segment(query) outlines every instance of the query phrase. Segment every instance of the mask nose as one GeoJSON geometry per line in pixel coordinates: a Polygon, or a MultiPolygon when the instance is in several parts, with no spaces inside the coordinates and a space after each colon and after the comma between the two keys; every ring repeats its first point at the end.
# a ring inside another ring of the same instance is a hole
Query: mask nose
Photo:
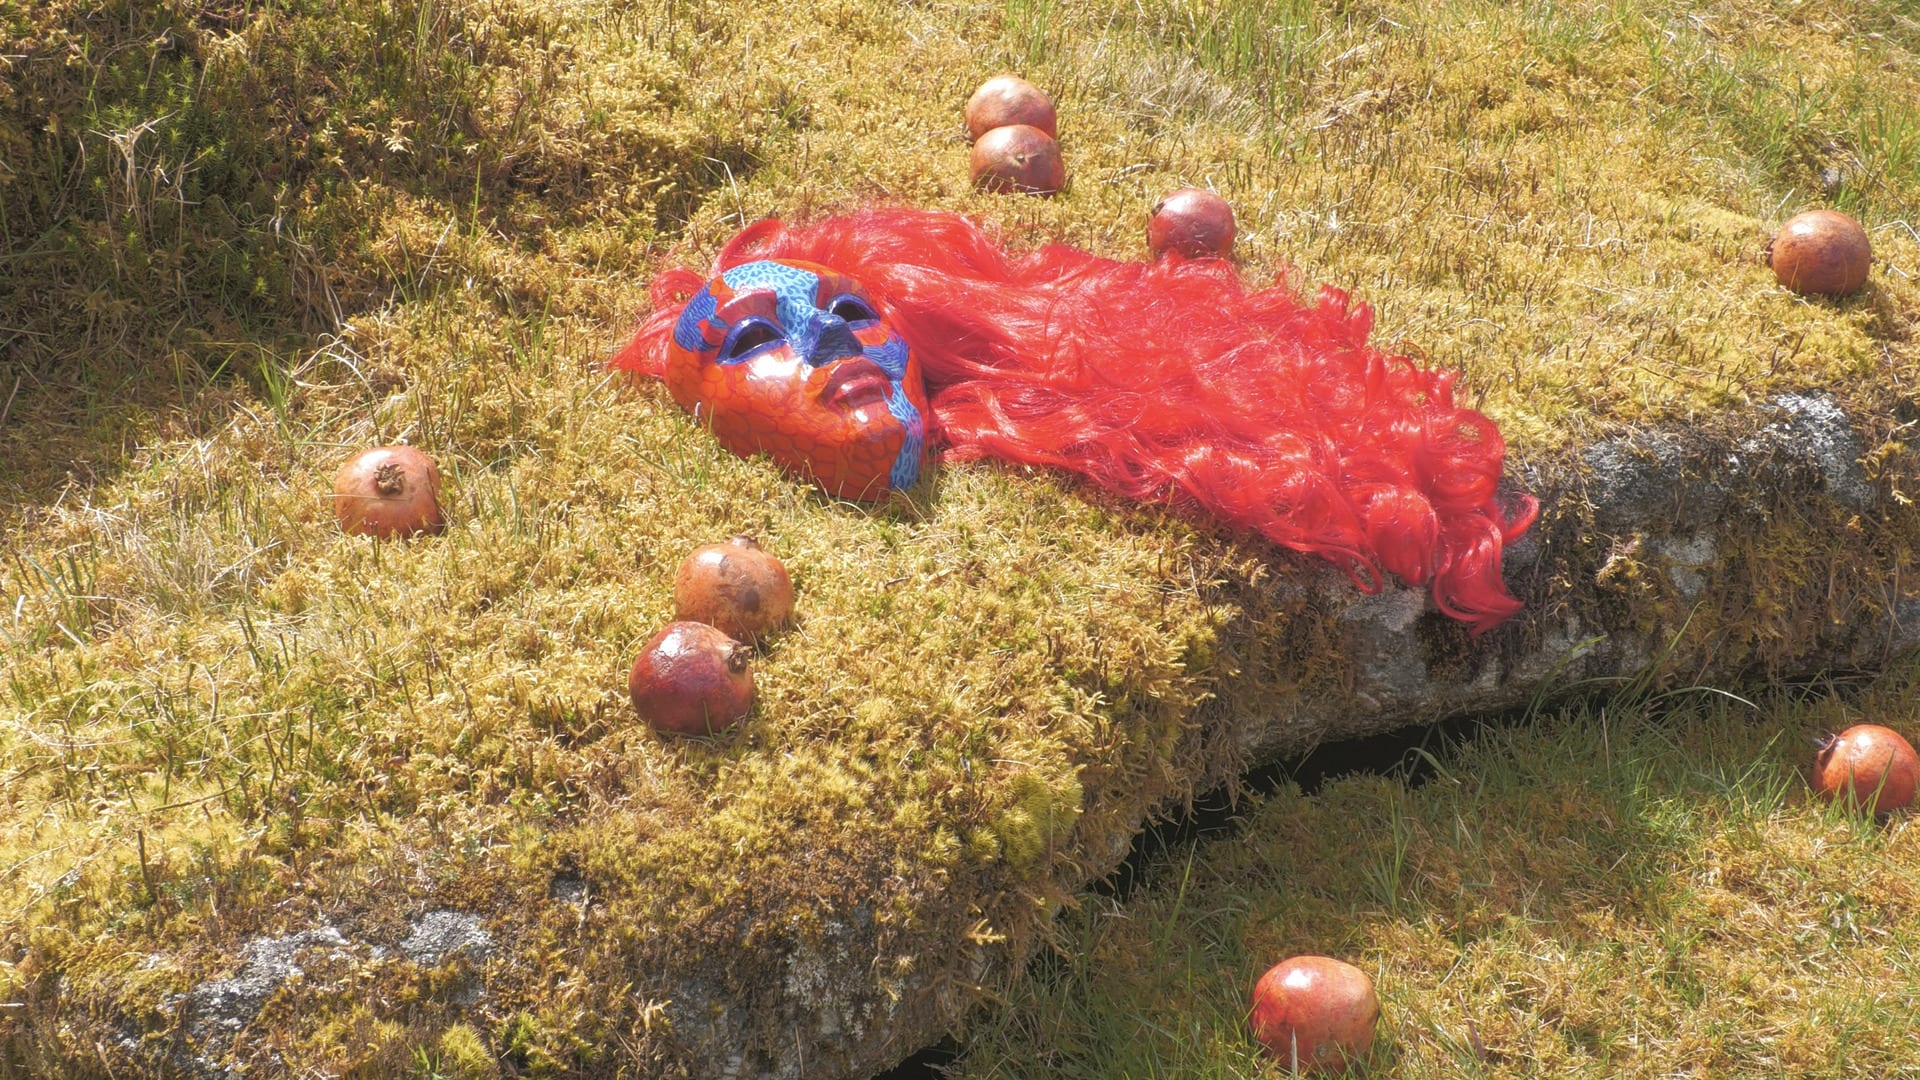
{"type": "Polygon", "coordinates": [[[813,314],[797,336],[798,351],[809,366],[818,367],[844,357],[863,355],[864,349],[845,320],[829,312],[821,311],[813,314]]]}

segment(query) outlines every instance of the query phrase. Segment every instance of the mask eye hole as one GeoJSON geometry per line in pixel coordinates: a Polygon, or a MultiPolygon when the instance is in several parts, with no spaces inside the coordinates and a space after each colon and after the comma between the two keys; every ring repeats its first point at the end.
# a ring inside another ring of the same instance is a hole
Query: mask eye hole
{"type": "Polygon", "coordinates": [[[874,310],[865,300],[849,295],[844,295],[835,299],[828,308],[829,312],[850,324],[876,321],[878,317],[874,310]]]}
{"type": "Polygon", "coordinates": [[[734,362],[745,359],[750,355],[784,339],[780,332],[770,323],[757,319],[741,324],[729,334],[720,351],[720,362],[734,362]]]}

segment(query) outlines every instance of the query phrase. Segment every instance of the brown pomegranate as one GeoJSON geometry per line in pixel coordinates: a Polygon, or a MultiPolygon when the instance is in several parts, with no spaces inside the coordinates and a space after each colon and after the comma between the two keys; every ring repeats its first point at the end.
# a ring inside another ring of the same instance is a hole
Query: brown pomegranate
{"type": "Polygon", "coordinates": [[[433,458],[410,446],[398,445],[365,450],[342,465],[333,478],[334,507],[338,524],[346,533],[387,538],[407,537],[441,531],[445,523],[438,503],[440,472],[433,458]]]}
{"type": "Polygon", "coordinates": [[[1281,1065],[1296,1071],[1326,1070],[1337,1071],[1365,1057],[1372,1044],[1379,1015],[1379,1002],[1369,977],[1356,966],[1322,956],[1300,956],[1285,960],[1268,970],[1254,987],[1250,1020],[1253,1036],[1281,1065]]]}
{"type": "Polygon", "coordinates": [[[1214,192],[1202,189],[1184,188],[1173,192],[1157,203],[1151,212],[1148,224],[1148,240],[1150,251],[1156,258],[1171,250],[1191,258],[1206,257],[1229,257],[1232,251],[1236,230],[1233,212],[1226,200],[1214,192]]]}
{"type": "Polygon", "coordinates": [[[706,623],[742,642],[755,643],[784,626],[791,612],[794,595],[791,578],[780,560],[759,546],[750,536],[736,536],[727,542],[706,545],[695,550],[679,567],[675,581],[676,619],[706,623]]]}
{"type": "Polygon", "coordinates": [[[1043,130],[1027,125],[1009,125],[992,129],[975,141],[970,156],[972,179],[976,187],[989,192],[1016,192],[1049,195],[1056,193],[1065,184],[1065,171],[1057,141],[1043,130]]]}
{"type": "Polygon", "coordinates": [[[1880,725],[1862,724],[1851,727],[1822,744],[1814,763],[1812,785],[1820,795],[1875,814],[1886,814],[1907,806],[1913,800],[1920,771],[1920,758],[1911,744],[1897,732],[1880,725]]]}
{"type": "Polygon", "coordinates": [[[1009,74],[994,77],[982,84],[966,103],[964,113],[970,140],[977,140],[991,129],[1013,125],[1027,125],[1057,139],[1057,116],[1055,106],[1045,92],[1023,78],[1009,74]]]}
{"type": "Polygon", "coordinates": [[[655,729],[695,736],[722,732],[746,717],[752,708],[754,685],[748,663],[751,650],[708,624],[677,620],[663,629],[643,647],[630,672],[628,692],[641,719],[655,729]]]}
{"type": "Polygon", "coordinates": [[[1780,284],[1801,295],[1846,296],[1858,291],[1865,284],[1871,261],[1871,246],[1866,232],[1854,218],[1837,211],[1816,208],[1791,218],[1767,246],[1766,257],[1780,284]]]}

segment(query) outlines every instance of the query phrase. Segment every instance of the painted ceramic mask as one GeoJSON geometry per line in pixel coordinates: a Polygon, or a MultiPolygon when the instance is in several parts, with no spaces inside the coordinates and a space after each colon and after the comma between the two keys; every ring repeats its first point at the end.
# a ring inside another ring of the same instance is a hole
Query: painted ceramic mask
{"type": "Polygon", "coordinates": [[[910,487],[917,479],[924,443],[926,400],[918,360],[887,325],[859,282],[812,262],[768,260],[738,265],[707,283],[688,303],[675,325],[663,376],[673,398],[710,428],[723,447],[744,457],[764,452],[790,472],[808,478],[834,496],[870,500],[910,487]]]}

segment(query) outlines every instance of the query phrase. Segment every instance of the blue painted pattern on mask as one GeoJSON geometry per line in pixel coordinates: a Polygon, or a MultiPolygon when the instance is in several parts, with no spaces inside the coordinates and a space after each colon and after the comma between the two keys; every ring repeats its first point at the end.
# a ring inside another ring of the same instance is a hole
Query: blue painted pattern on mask
{"type": "Polygon", "coordinates": [[[902,422],[905,434],[901,448],[890,470],[889,483],[894,491],[906,491],[917,481],[924,448],[924,421],[904,392],[896,383],[889,393],[887,400],[888,411],[902,422]]]}
{"type": "Polygon", "coordinates": [[[899,381],[905,377],[908,359],[908,348],[904,341],[897,336],[890,336],[883,344],[867,347],[863,350],[865,357],[881,368],[892,380],[899,381]]]}
{"type": "Polygon", "coordinates": [[[844,357],[861,355],[864,349],[845,320],[829,312],[816,310],[798,326],[791,328],[788,338],[793,345],[796,354],[811,366],[817,367],[844,357]]]}
{"type": "Polygon", "coordinates": [[[678,346],[690,352],[699,352],[712,346],[702,337],[702,324],[712,321],[715,329],[722,337],[729,328],[729,324],[714,319],[718,303],[709,288],[703,286],[689,302],[674,326],[673,339],[678,346]]]}
{"type": "Polygon", "coordinates": [[[917,480],[924,449],[924,420],[900,385],[907,371],[908,347],[898,336],[890,336],[883,344],[866,348],[863,355],[887,373],[892,383],[887,399],[888,411],[900,421],[905,432],[905,439],[890,472],[890,484],[895,491],[903,491],[911,487],[917,480]]]}
{"type": "Polygon", "coordinates": [[[900,386],[900,380],[906,379],[906,344],[897,336],[889,336],[885,342],[866,348],[866,355],[894,382],[887,392],[887,409],[906,431],[906,440],[900,443],[900,455],[893,460],[893,468],[887,480],[897,492],[903,492],[920,478],[920,460],[927,444],[927,424],[900,386]]]}
{"type": "Polygon", "coordinates": [[[778,320],[784,333],[790,335],[806,325],[814,312],[818,311],[820,280],[817,275],[809,271],[774,261],[759,261],[735,267],[722,274],[722,279],[736,294],[765,288],[775,294],[778,320]]]}

